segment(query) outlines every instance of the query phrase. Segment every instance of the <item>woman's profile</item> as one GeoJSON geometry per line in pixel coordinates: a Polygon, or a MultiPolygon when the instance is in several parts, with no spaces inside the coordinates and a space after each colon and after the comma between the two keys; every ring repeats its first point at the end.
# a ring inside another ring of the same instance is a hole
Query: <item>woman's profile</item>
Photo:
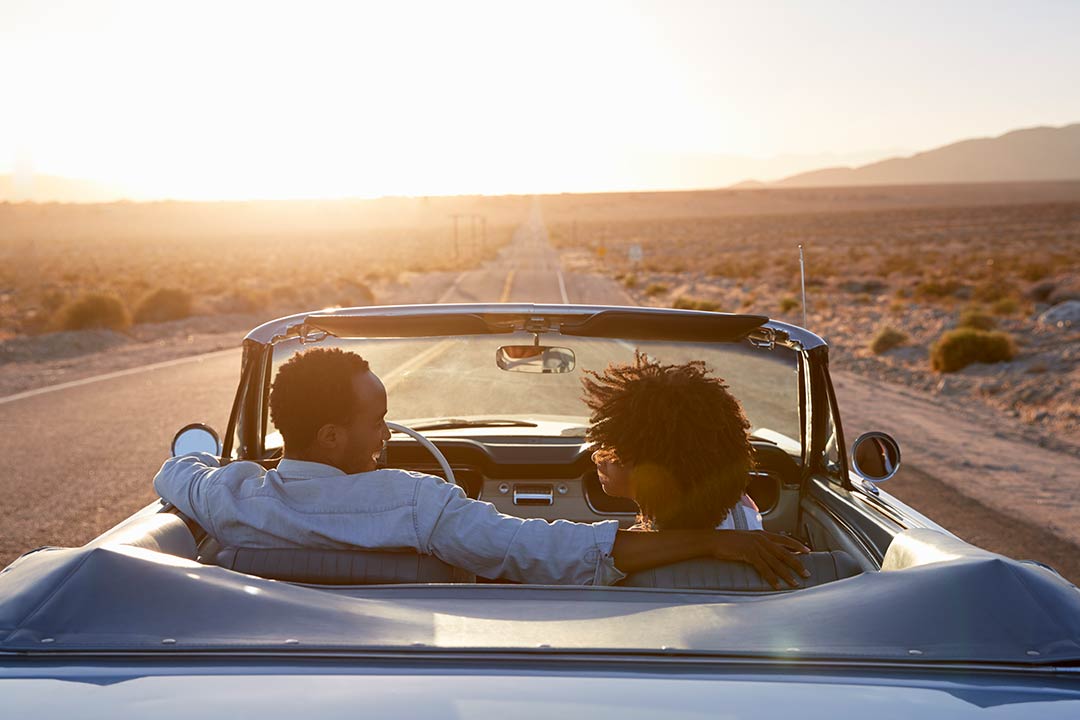
{"type": "Polygon", "coordinates": [[[654,530],[711,528],[761,530],[763,525],[757,508],[745,493],[753,460],[748,421],[741,406],[722,379],[711,375],[701,360],[677,365],[663,365],[637,352],[634,364],[611,365],[603,372],[586,371],[583,399],[592,412],[586,437],[597,448],[593,455],[603,489],[609,495],[633,499],[639,507],[638,529],[654,530]]]}

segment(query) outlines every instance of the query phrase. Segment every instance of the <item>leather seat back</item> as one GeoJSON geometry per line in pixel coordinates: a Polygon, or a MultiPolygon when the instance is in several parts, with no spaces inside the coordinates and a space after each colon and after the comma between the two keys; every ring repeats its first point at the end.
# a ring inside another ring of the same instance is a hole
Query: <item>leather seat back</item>
{"type": "Polygon", "coordinates": [[[261,548],[225,547],[217,552],[213,563],[225,568],[270,579],[301,583],[335,585],[359,585],[413,583],[451,583],[474,582],[476,577],[447,564],[435,557],[408,551],[326,550],[299,548],[267,549],[261,548]]]}
{"type": "MultiPolygon", "coordinates": [[[[736,591],[773,591],[772,587],[760,577],[755,569],[747,563],[700,558],[672,564],[633,574],[621,581],[618,585],[633,587],[736,591]]],[[[861,569],[851,556],[843,551],[819,551],[799,556],[800,561],[810,572],[810,578],[800,578],[801,587],[811,587],[859,574],[861,569]]]]}
{"type": "Polygon", "coordinates": [[[184,520],[176,514],[160,512],[133,521],[113,532],[97,539],[96,543],[102,545],[126,545],[194,560],[197,554],[195,540],[184,520]]]}

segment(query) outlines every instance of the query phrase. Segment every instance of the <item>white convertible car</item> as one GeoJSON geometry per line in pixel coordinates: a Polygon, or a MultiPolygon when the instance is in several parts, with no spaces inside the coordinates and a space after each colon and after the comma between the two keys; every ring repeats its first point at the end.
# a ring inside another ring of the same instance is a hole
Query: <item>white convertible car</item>
{"type": "Polygon", "coordinates": [[[224,547],[164,502],[156,502],[81,548],[44,548],[25,555],[0,573],[0,717],[276,718],[321,717],[471,718],[960,717],[1080,718],[1080,590],[1040,563],[1005,558],[966,543],[877,487],[899,465],[899,448],[885,435],[854,442],[877,470],[853,467],[829,374],[827,344],[808,330],[756,316],[627,307],[495,304],[357,308],[296,315],[265,324],[248,334],[229,426],[220,435],[200,425],[179,432],[173,452],[203,449],[273,467],[281,455],[281,440],[267,413],[269,382],[277,366],[304,347],[333,346],[357,349],[385,381],[397,431],[387,448],[386,464],[438,474],[506,514],[549,519],[634,521],[634,504],[603,494],[585,437],[588,412],[581,398],[581,371],[632,360],[636,349],[667,363],[702,359],[731,386],[752,424],[756,464],[747,489],[761,510],[765,529],[792,534],[814,550],[803,559],[812,576],[800,588],[773,590],[747,565],[700,559],[634,574],[613,588],[508,584],[470,576],[432,557],[406,553],[224,547]]]}

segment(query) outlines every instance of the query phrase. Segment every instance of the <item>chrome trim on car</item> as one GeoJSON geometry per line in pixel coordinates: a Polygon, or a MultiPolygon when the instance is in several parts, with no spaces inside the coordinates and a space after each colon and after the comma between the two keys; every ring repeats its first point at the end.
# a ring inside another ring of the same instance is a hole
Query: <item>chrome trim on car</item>
{"type": "MultiPolygon", "coordinates": [[[[715,317],[716,313],[665,308],[649,308],[625,306],[561,305],[500,303],[474,303],[470,304],[427,304],[325,309],[295,314],[270,321],[250,331],[245,339],[266,345],[286,338],[301,335],[307,318],[313,315],[374,318],[459,316],[468,314],[493,316],[522,317],[531,322],[547,316],[584,319],[601,312],[609,311],[632,312],[647,315],[669,315],[673,317],[700,316],[715,317]]],[[[773,342],[803,351],[826,345],[823,339],[803,328],[771,319],[761,325],[773,342]]]]}

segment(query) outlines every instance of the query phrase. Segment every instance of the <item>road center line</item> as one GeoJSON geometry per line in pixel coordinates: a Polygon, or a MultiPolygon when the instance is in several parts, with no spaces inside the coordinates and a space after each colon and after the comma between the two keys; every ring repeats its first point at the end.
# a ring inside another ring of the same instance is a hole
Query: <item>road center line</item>
{"type": "Polygon", "coordinates": [[[511,269],[507,275],[499,302],[504,303],[508,301],[512,287],[514,278],[516,273],[516,269],[511,269]]]}
{"type": "Polygon", "coordinates": [[[416,369],[428,364],[447,350],[454,343],[448,338],[428,348],[412,358],[398,366],[381,378],[385,388],[388,393],[405,379],[406,375],[416,369]]]}
{"type": "Polygon", "coordinates": [[[561,298],[563,304],[569,304],[569,301],[565,283],[563,274],[561,270],[556,270],[557,277],[561,298]]]}
{"type": "Polygon", "coordinates": [[[448,288],[436,301],[436,303],[444,303],[457,289],[464,277],[465,273],[458,274],[458,276],[448,288]]]}
{"type": "MultiPolygon", "coordinates": [[[[121,377],[132,375],[187,363],[198,362],[232,353],[239,353],[241,348],[237,347],[155,363],[66,382],[26,391],[0,398],[0,405],[48,393],[72,388],[121,377]]],[[[237,370],[239,375],[239,364],[237,370]]]]}

